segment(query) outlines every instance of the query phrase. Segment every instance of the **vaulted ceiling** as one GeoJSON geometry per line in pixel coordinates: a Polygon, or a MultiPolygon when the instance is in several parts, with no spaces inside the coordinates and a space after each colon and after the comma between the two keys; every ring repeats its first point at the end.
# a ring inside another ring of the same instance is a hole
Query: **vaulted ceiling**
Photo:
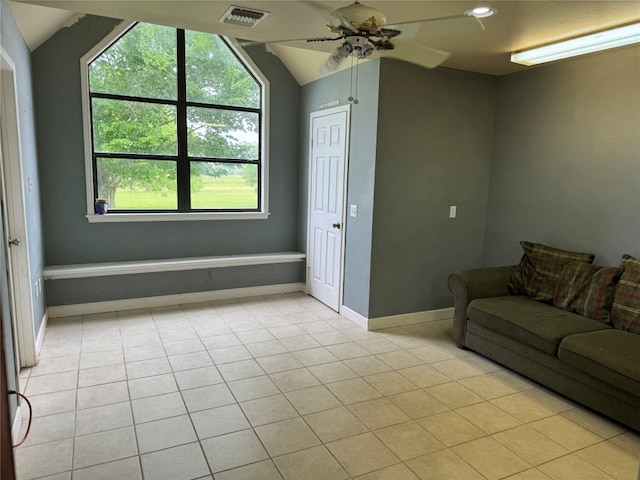
{"type": "MultiPolygon", "coordinates": [[[[510,62],[510,53],[517,51],[617,26],[640,21],[640,1],[528,1],[482,1],[382,1],[372,0],[365,3],[385,13],[389,24],[460,15],[479,5],[491,6],[497,10],[497,15],[483,20],[484,31],[462,35],[445,33],[425,37],[421,45],[453,53],[442,65],[451,68],[495,75],[504,75],[527,68],[510,62]]],[[[351,1],[288,1],[154,0],[21,0],[7,2],[30,48],[34,49],[59,29],[71,24],[84,13],[175,26],[183,28],[204,31],[260,42],[269,42],[327,36],[327,11],[347,5],[351,1]],[[231,5],[252,8],[269,12],[268,16],[254,28],[222,24],[219,20],[231,5]]],[[[328,55],[336,46],[336,42],[327,42],[320,47],[323,51],[313,51],[297,48],[305,43],[289,44],[270,44],[269,48],[280,58],[301,85],[323,76],[320,70],[328,55]]]]}

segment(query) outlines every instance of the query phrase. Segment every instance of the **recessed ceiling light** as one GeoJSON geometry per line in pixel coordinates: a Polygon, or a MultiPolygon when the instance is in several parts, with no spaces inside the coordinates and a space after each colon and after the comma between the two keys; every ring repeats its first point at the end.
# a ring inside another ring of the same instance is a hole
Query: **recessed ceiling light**
{"type": "Polygon", "coordinates": [[[481,6],[482,7],[477,7],[471,10],[466,11],[465,14],[468,16],[473,16],[477,18],[486,18],[495,15],[497,12],[497,10],[491,7],[481,6]]]}

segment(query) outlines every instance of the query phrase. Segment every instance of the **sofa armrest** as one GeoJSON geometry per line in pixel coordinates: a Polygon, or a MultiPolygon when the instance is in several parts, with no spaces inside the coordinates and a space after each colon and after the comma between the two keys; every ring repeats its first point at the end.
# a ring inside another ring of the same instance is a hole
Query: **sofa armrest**
{"type": "Polygon", "coordinates": [[[459,346],[464,346],[467,318],[466,313],[468,304],[475,299],[509,295],[508,284],[516,265],[511,266],[495,267],[466,270],[449,276],[448,283],[449,290],[454,294],[454,312],[453,335],[454,339],[459,346]]]}

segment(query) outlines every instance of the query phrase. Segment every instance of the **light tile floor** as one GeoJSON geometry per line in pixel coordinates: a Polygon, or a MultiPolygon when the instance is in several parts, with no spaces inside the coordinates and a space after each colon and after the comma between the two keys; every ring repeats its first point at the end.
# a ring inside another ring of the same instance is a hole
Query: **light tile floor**
{"type": "Polygon", "coordinates": [[[38,366],[21,372],[23,390],[34,406],[34,419],[28,441],[15,451],[19,479],[80,480],[119,479],[174,480],[201,479],[234,480],[326,480],[492,479],[533,480],[636,479],[640,449],[640,436],[474,353],[457,349],[451,338],[451,320],[367,332],[309,297],[299,293],[50,320],[38,366]]]}

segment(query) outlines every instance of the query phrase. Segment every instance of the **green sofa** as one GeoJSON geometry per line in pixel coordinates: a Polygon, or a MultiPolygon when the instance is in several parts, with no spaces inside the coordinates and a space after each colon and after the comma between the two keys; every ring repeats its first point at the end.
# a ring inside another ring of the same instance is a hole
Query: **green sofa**
{"type": "Polygon", "coordinates": [[[522,295],[514,295],[509,286],[516,266],[467,270],[450,276],[448,286],[454,297],[453,337],[458,346],[472,350],[532,379],[571,399],[622,423],[640,432],[640,335],[606,324],[522,295]]]}

